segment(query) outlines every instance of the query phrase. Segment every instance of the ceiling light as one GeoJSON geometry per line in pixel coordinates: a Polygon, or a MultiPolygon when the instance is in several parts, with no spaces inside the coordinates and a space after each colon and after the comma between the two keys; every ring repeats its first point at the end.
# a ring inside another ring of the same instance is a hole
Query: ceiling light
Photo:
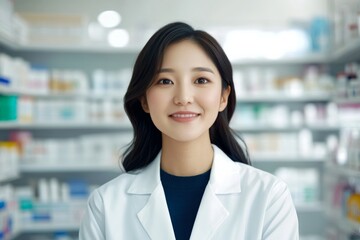
{"type": "Polygon", "coordinates": [[[122,29],[113,29],[108,35],[108,41],[111,46],[116,47],[124,47],[128,44],[129,40],[129,34],[126,30],[122,29]]]}
{"type": "Polygon", "coordinates": [[[121,21],[121,17],[119,13],[115,11],[109,10],[107,11],[101,12],[98,16],[98,20],[101,25],[106,28],[112,28],[118,25],[121,21]]]}

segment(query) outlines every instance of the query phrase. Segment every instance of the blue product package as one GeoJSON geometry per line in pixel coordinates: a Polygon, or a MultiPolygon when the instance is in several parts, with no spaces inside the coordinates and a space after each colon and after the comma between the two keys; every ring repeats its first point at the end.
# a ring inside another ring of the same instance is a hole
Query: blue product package
{"type": "Polygon", "coordinates": [[[80,180],[72,180],[68,182],[69,186],[70,196],[72,198],[87,198],[89,194],[89,188],[88,184],[84,181],[80,180]]]}
{"type": "Polygon", "coordinates": [[[315,17],[311,22],[309,32],[310,30],[311,44],[311,50],[314,52],[325,52],[329,50],[330,44],[331,35],[331,30],[329,21],[325,18],[321,17],[315,17]]]}
{"type": "Polygon", "coordinates": [[[3,86],[5,86],[7,89],[10,85],[10,80],[8,78],[1,76],[0,77],[0,87],[3,86]]]}

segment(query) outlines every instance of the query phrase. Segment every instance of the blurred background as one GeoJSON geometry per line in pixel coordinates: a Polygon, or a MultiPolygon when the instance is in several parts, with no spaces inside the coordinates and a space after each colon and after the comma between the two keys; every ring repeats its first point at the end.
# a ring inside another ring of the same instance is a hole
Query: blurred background
{"type": "Polygon", "coordinates": [[[208,31],[221,43],[232,63],[238,103],[231,125],[245,140],[254,166],[277,175],[288,184],[299,215],[301,240],[348,239],[360,239],[360,48],[360,2],[356,0],[301,0],[295,1],[277,0],[269,1],[201,0],[197,1],[147,0],[132,1],[126,0],[86,1],[0,0],[0,239],[76,240],[80,220],[89,194],[95,188],[120,174],[119,157],[123,148],[131,139],[132,131],[122,106],[122,99],[130,78],[134,61],[142,46],[157,29],[172,21],[184,21],[197,28],[208,31]]]}

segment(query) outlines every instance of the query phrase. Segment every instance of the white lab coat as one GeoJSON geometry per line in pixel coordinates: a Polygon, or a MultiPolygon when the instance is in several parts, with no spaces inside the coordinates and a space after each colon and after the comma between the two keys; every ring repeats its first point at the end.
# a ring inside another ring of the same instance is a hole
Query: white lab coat
{"type": "MultiPolygon", "coordinates": [[[[297,214],[289,191],[285,183],[270,174],[241,163],[234,162],[217,147],[213,144],[214,158],[209,182],[204,192],[191,235],[191,240],[221,239],[232,240],[295,240],[299,239],[297,214]]],[[[125,173],[121,175],[93,191],[90,197],[85,215],[81,224],[79,235],[79,240],[143,240],[147,239],[160,240],[171,240],[175,238],[160,177],[160,153],[155,160],[142,170],[135,173],[125,173]]]]}

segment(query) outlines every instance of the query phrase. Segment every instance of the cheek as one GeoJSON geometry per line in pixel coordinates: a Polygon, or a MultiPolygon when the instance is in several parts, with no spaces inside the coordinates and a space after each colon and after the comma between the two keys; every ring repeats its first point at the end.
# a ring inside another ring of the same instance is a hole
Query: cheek
{"type": "Polygon", "coordinates": [[[219,110],[214,106],[218,107],[220,103],[221,93],[217,91],[210,91],[205,94],[202,95],[201,101],[205,104],[210,108],[213,108],[215,110],[219,110]]]}
{"type": "Polygon", "coordinates": [[[165,96],[160,92],[152,90],[151,90],[147,92],[146,97],[148,106],[150,110],[158,109],[158,108],[164,101],[165,96]]]}

